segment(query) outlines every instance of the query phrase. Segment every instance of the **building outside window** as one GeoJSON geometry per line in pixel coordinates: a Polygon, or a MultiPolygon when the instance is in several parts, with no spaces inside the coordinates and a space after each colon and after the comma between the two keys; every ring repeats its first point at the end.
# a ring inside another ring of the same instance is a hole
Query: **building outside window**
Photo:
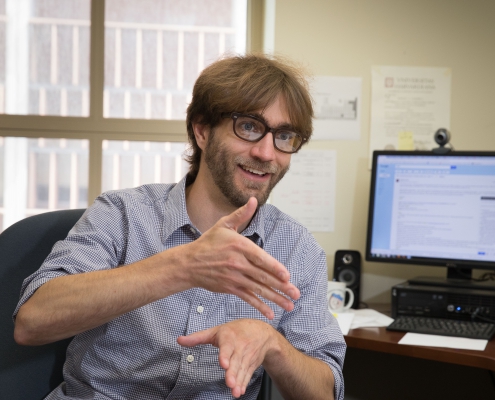
{"type": "Polygon", "coordinates": [[[187,150],[184,119],[194,83],[200,72],[209,64],[226,54],[241,54],[246,52],[249,0],[68,0],[0,0],[0,117],[3,121],[0,126],[0,231],[22,218],[42,212],[67,208],[86,208],[101,191],[131,187],[147,183],[175,183],[184,176],[188,167],[182,157],[187,150]]]}

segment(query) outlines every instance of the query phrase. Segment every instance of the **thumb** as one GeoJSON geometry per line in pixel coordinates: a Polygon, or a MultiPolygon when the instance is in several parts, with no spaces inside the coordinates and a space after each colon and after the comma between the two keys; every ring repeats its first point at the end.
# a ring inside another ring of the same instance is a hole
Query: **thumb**
{"type": "Polygon", "coordinates": [[[238,231],[239,227],[246,223],[250,221],[254,215],[256,211],[258,203],[256,197],[250,197],[247,203],[243,206],[239,208],[229,215],[221,219],[220,222],[223,226],[233,230],[238,231]]]}
{"type": "Polygon", "coordinates": [[[196,332],[186,336],[179,336],[177,339],[178,344],[185,347],[192,347],[196,346],[200,344],[210,344],[215,345],[216,326],[209,329],[201,331],[196,332]]]}

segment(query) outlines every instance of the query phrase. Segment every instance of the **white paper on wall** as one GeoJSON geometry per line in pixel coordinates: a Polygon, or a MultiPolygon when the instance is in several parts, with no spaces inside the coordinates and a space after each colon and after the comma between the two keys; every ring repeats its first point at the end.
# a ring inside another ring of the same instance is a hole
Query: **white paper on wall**
{"type": "Polygon", "coordinates": [[[360,136],[361,122],[362,86],[362,79],[359,77],[347,77],[317,76],[312,83],[311,88],[311,92],[314,102],[315,119],[313,121],[313,131],[312,140],[359,140],[360,136]]]}
{"type": "Polygon", "coordinates": [[[312,232],[334,232],[335,206],[336,154],[335,150],[324,150],[304,149],[292,156],[290,170],[274,189],[272,193],[271,203],[297,220],[312,232]]]}

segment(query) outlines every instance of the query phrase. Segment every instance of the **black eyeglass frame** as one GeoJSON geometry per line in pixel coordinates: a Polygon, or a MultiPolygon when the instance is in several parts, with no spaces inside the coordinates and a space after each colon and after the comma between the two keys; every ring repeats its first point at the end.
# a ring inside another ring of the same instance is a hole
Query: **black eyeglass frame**
{"type": "Polygon", "coordinates": [[[236,112],[227,112],[221,114],[222,118],[231,118],[233,122],[233,130],[235,135],[240,139],[251,143],[255,143],[263,139],[267,134],[267,133],[271,132],[273,136],[273,142],[274,148],[281,152],[288,154],[293,154],[297,152],[308,139],[303,137],[302,135],[294,131],[289,131],[297,135],[297,136],[301,138],[301,142],[297,148],[293,151],[288,151],[282,150],[276,146],[276,136],[277,132],[282,131],[288,131],[287,129],[283,128],[272,128],[267,125],[265,121],[256,116],[249,114],[244,114],[236,112]],[[260,122],[265,128],[264,133],[258,138],[254,140],[249,140],[237,134],[235,127],[236,126],[236,122],[239,117],[248,117],[260,122]]]}

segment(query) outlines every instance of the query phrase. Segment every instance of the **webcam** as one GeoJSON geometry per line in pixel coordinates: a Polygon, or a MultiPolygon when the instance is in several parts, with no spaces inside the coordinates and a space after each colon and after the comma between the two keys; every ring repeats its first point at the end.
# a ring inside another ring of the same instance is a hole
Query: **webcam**
{"type": "Polygon", "coordinates": [[[434,137],[435,142],[439,145],[439,147],[434,149],[433,150],[434,153],[440,154],[444,154],[449,153],[453,148],[451,144],[449,148],[444,146],[449,143],[451,137],[450,133],[447,129],[443,128],[440,128],[435,132],[434,137]]]}
{"type": "Polygon", "coordinates": [[[443,128],[441,128],[436,131],[434,135],[434,139],[437,144],[441,146],[444,146],[449,142],[450,138],[450,133],[447,129],[443,128]]]}

